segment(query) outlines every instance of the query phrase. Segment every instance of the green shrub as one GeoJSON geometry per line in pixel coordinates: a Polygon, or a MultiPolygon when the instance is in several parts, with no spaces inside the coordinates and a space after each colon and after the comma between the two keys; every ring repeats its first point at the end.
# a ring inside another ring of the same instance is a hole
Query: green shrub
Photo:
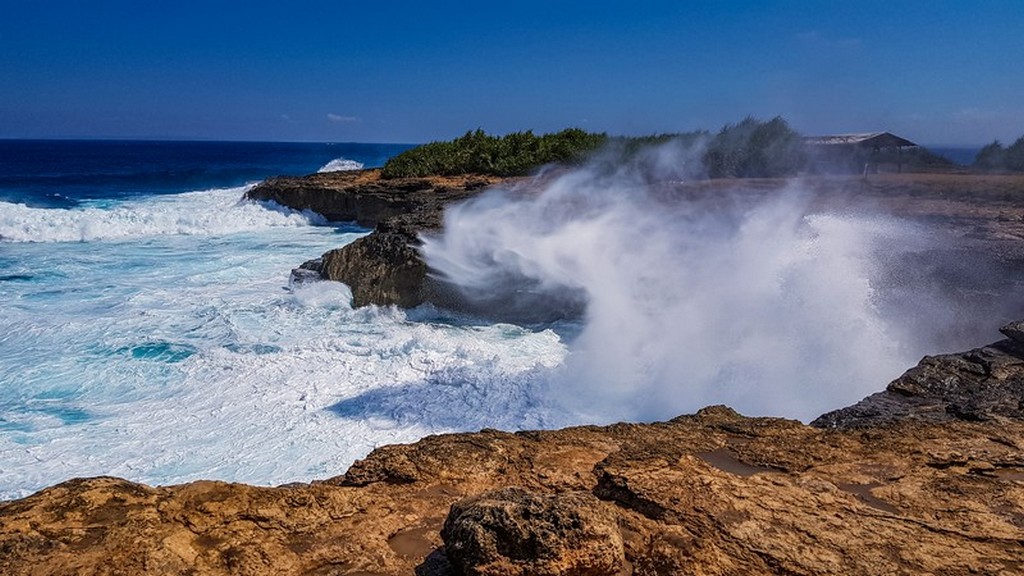
{"type": "Polygon", "coordinates": [[[792,130],[784,119],[777,117],[766,123],[747,116],[742,122],[725,126],[710,141],[704,155],[704,166],[710,178],[739,177],[777,177],[794,175],[806,166],[808,157],[800,134],[792,130]]]}
{"type": "MultiPolygon", "coordinates": [[[[666,164],[676,163],[686,177],[731,178],[780,177],[793,176],[811,167],[810,151],[803,138],[779,116],[765,122],[748,116],[740,123],[724,125],[714,136],[705,131],[632,137],[611,137],[574,128],[539,136],[528,130],[495,137],[477,128],[451,141],[430,143],[412,149],[390,159],[382,169],[383,178],[481,174],[505,177],[525,175],[546,164],[570,165],[593,159],[598,172],[614,173],[624,167],[641,174],[664,178],[666,164]],[[605,148],[603,155],[594,154],[600,148],[605,148]],[[657,148],[671,141],[673,146],[657,148]]],[[[830,160],[841,169],[856,172],[865,164],[900,163],[909,168],[925,170],[952,164],[924,148],[874,150],[851,146],[832,151],[842,153],[830,160]]],[[[983,149],[975,163],[979,166],[1024,170],[1024,137],[1006,150],[997,141],[983,149]]]]}
{"type": "Polygon", "coordinates": [[[1002,144],[997,139],[981,149],[976,156],[974,162],[975,167],[988,170],[997,170],[1005,168],[1005,158],[1006,152],[1002,144]]]}
{"type": "Polygon", "coordinates": [[[1006,148],[997,140],[983,147],[976,156],[974,163],[974,167],[984,170],[990,170],[1001,171],[1005,170],[1014,171],[1024,171],[1024,135],[1006,148]]]}
{"type": "Polygon", "coordinates": [[[1005,155],[1005,166],[1008,170],[1017,171],[1024,171],[1024,136],[1016,140],[1013,144],[1006,148],[1005,155]]]}
{"type": "Polygon", "coordinates": [[[480,128],[448,142],[432,142],[409,150],[390,159],[382,168],[383,178],[418,177],[433,175],[448,176],[466,174],[483,174],[507,177],[525,175],[540,166],[551,163],[570,164],[579,162],[605,143],[607,135],[591,133],[575,128],[570,128],[557,133],[538,136],[529,131],[511,133],[501,137],[488,135],[480,128]]]}

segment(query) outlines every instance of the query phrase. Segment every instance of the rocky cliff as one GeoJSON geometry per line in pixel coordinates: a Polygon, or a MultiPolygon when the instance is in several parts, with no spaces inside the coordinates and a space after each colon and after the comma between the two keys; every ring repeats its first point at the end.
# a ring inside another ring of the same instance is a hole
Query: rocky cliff
{"type": "Polygon", "coordinates": [[[1024,427],[1020,407],[1024,360],[1014,324],[1006,328],[1010,339],[976,351],[927,359],[889,386],[899,408],[872,420],[864,407],[823,417],[816,427],[777,418],[748,418],[719,406],[666,422],[511,433],[490,430],[428,437],[414,444],[380,447],[339,478],[271,488],[212,482],[153,488],[114,478],[74,479],[21,500],[0,504],[0,574],[124,574],[371,575],[394,574],[644,575],[695,574],[1019,574],[1024,572],[1024,427]]]}
{"type": "Polygon", "coordinates": [[[311,210],[332,221],[351,221],[374,229],[369,235],[341,248],[329,251],[318,258],[303,263],[293,274],[293,280],[323,279],[344,282],[352,289],[354,307],[372,304],[411,307],[427,301],[433,292],[427,278],[427,268],[417,250],[420,232],[441,228],[444,205],[468,198],[501,181],[495,177],[473,176],[382,179],[379,169],[324,173],[300,177],[272,178],[256,186],[245,195],[248,199],[275,203],[296,210],[311,210]]]}
{"type": "Polygon", "coordinates": [[[931,423],[945,423],[957,420],[985,422],[1009,418],[1024,420],[1024,320],[1000,328],[1007,339],[968,352],[925,357],[917,366],[889,384],[886,390],[872,395],[852,406],[828,413],[815,420],[812,425],[827,428],[871,428],[898,422],[915,421],[931,423]]]}
{"type": "MultiPolygon", "coordinates": [[[[342,281],[351,287],[355,307],[371,304],[410,307],[429,301],[445,306],[458,303],[450,288],[432,280],[419,253],[420,233],[440,230],[446,205],[470,198],[490,186],[513,187],[525,193],[548,180],[502,179],[480,176],[382,179],[378,169],[270,179],[247,192],[248,199],[273,202],[297,210],[312,210],[333,221],[353,221],[375,229],[368,236],[302,264],[294,271],[293,280],[322,279],[342,281]]],[[[737,197],[753,198],[798,188],[815,197],[813,207],[838,211],[862,210],[896,215],[948,236],[953,244],[935,249],[943,254],[922,253],[922,259],[965,259],[1003,270],[1018,271],[1024,264],[1024,205],[1018,200],[1024,196],[1024,177],[1017,175],[895,174],[869,178],[829,177],[799,179],[757,179],[651,183],[661,197],[679,199],[737,197]]],[[[959,279],[957,289],[975,298],[980,294],[1013,291],[1013,287],[993,285],[1001,278],[1017,278],[1016,274],[991,274],[959,279]]],[[[908,263],[908,269],[934,269],[934,263],[908,263]]],[[[1008,314],[1018,314],[1017,307],[1008,314]]]]}

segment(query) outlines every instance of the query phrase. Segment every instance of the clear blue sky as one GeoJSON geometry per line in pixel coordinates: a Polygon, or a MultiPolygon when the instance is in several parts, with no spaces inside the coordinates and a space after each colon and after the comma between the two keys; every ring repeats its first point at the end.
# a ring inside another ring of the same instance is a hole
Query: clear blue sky
{"type": "Polygon", "coordinates": [[[497,133],[520,130],[550,131],[573,126],[620,135],[712,128],[752,115],[766,119],[780,114],[805,135],[888,130],[925,144],[982,144],[997,138],[1007,143],[1024,134],[1024,0],[970,2],[955,0],[567,2],[365,2],[319,1],[270,2],[79,0],[3,0],[0,16],[0,138],[100,137],[250,140],[416,142],[449,138],[478,127],[497,133]]]}

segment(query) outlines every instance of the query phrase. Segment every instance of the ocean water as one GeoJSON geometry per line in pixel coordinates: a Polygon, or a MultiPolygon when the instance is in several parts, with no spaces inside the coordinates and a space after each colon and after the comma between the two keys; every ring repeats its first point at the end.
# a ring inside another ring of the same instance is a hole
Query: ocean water
{"type": "Polygon", "coordinates": [[[390,308],[350,309],[348,288],[333,282],[289,288],[290,268],[368,232],[355,226],[325,224],[318,217],[241,200],[246,188],[266,176],[379,165],[406,146],[363,145],[146,142],[0,142],[0,498],[15,498],[74,476],[113,475],[160,485],[209,478],[268,485],[337,475],[379,444],[414,440],[433,432],[500,426],[511,428],[554,424],[552,412],[538,405],[541,374],[562,361],[567,348],[555,330],[476,322],[427,308],[406,312],[390,308]]]}

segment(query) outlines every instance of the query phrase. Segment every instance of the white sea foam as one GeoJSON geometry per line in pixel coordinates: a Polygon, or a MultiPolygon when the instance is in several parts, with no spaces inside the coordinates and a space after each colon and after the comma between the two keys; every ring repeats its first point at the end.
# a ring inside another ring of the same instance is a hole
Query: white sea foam
{"type": "Polygon", "coordinates": [[[364,169],[364,164],[360,162],[344,158],[337,158],[327,163],[318,170],[318,173],[359,170],[364,169]]]}
{"type": "Polygon", "coordinates": [[[11,242],[70,242],[138,238],[163,235],[217,235],[279,227],[305,226],[323,220],[311,213],[298,213],[284,209],[269,210],[255,203],[241,200],[241,196],[250,186],[137,199],[108,206],[102,205],[77,207],[72,209],[33,208],[20,204],[0,203],[0,239],[11,242]]]}
{"type": "MultiPolygon", "coordinates": [[[[209,478],[265,484],[303,481],[335,475],[379,444],[413,441],[429,433],[497,426],[506,428],[543,427],[563,422],[541,402],[546,372],[563,362],[566,347],[555,332],[445,320],[428,308],[414,310],[415,322],[395,308],[350,308],[350,291],[342,284],[323,282],[287,289],[288,272],[296,263],[359,237],[364,232],[302,225],[303,218],[237,202],[239,193],[212,192],[213,199],[191,194],[177,199],[158,197],[93,210],[95,222],[122,222],[126,218],[102,212],[166,215],[169,206],[222,209],[220,218],[186,228],[196,233],[177,233],[177,226],[145,224],[135,234],[60,245],[32,242],[0,244],[0,498],[18,497],[70,477],[111,474],[149,483],[164,484],[209,478]]],[[[54,239],[58,227],[52,224],[44,237],[54,239]]],[[[69,217],[50,209],[56,219],[69,217]]]]}

